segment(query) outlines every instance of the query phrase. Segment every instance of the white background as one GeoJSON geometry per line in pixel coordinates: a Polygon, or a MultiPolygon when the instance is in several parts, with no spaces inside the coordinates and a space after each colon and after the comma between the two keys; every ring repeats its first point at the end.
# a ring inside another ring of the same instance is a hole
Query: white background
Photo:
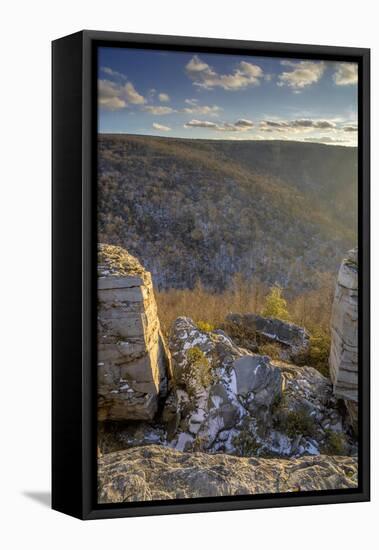
{"type": "MultiPolygon", "coordinates": [[[[50,41],[83,28],[135,32],[368,47],[372,48],[372,71],[373,123],[377,117],[375,99],[378,95],[378,34],[375,4],[372,0],[350,1],[265,0],[258,2],[251,0],[192,0],[90,1],[15,0],[2,3],[0,18],[1,22],[0,76],[1,82],[0,121],[1,159],[0,168],[1,280],[0,284],[1,364],[0,407],[1,431],[0,540],[3,548],[73,549],[80,548],[166,548],[251,548],[256,547],[288,549],[372,548],[377,544],[379,508],[377,497],[378,476],[377,429],[379,394],[375,372],[377,351],[376,338],[378,294],[375,276],[379,255],[373,250],[373,428],[373,502],[327,506],[83,522],[50,510],[46,504],[50,481],[50,100],[50,41]]],[[[373,168],[372,177],[373,213],[373,243],[378,235],[377,148],[377,125],[373,124],[373,168]]]]}

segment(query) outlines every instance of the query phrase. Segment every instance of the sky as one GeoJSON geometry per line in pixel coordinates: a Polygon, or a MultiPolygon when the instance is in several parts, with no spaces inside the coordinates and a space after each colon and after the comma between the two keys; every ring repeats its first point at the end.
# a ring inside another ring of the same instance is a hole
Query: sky
{"type": "Polygon", "coordinates": [[[342,62],[186,52],[100,47],[98,59],[98,125],[100,133],[124,133],[188,138],[262,140],[270,139],[291,140],[350,146],[357,146],[357,113],[358,105],[357,64],[342,62]]]}

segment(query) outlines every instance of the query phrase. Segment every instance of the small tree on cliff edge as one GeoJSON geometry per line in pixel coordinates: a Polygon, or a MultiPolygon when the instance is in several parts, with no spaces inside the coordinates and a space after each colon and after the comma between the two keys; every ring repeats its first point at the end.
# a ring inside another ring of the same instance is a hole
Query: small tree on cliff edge
{"type": "Polygon", "coordinates": [[[266,317],[271,317],[283,320],[289,320],[289,314],[287,310],[287,304],[286,300],[282,296],[282,290],[278,285],[272,287],[269,293],[266,297],[264,306],[262,311],[262,315],[266,317]]]}

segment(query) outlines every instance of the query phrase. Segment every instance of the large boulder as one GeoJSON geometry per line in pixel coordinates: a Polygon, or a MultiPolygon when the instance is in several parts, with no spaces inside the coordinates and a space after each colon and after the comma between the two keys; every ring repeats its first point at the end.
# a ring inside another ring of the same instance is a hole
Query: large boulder
{"type": "Polygon", "coordinates": [[[304,328],[292,323],[274,318],[268,318],[253,313],[241,314],[231,313],[226,318],[226,327],[233,335],[236,334],[240,344],[253,350],[258,340],[277,343],[281,346],[282,350],[281,356],[283,360],[294,360],[298,355],[307,352],[309,345],[309,335],[304,328]]]}
{"type": "Polygon", "coordinates": [[[271,407],[275,401],[280,399],[282,391],[282,377],[280,369],[272,365],[268,356],[254,355],[244,355],[234,361],[233,366],[235,381],[235,386],[236,394],[249,412],[265,424],[268,420],[271,407]]]}
{"type": "Polygon", "coordinates": [[[330,374],[333,384],[334,392],[337,397],[345,400],[351,417],[353,426],[357,424],[358,382],[358,253],[357,249],[352,249],[342,263],[338,275],[335,292],[331,320],[331,347],[329,360],[330,374]]]}
{"type": "Polygon", "coordinates": [[[144,270],[140,263],[124,249],[115,246],[99,244],[98,251],[98,414],[99,420],[146,420],[154,418],[158,407],[158,398],[167,392],[167,381],[170,371],[170,358],[161,333],[150,273],[144,270]]]}
{"type": "Polygon", "coordinates": [[[269,357],[249,353],[235,345],[229,337],[221,331],[206,332],[198,328],[191,319],[182,317],[177,319],[172,328],[169,345],[172,355],[175,399],[171,399],[169,412],[173,412],[172,402],[176,402],[177,429],[170,444],[178,450],[192,450],[203,449],[212,452],[226,451],[231,452],[235,451],[234,439],[243,425],[246,432],[246,422],[250,419],[254,425],[253,429],[263,434],[270,425],[270,412],[274,403],[281,398],[282,380],[280,369],[270,364],[269,357]]]}
{"type": "Polygon", "coordinates": [[[258,355],[236,345],[233,340],[220,330],[208,332],[200,329],[191,319],[182,317],[177,319],[172,328],[169,345],[172,353],[174,385],[164,408],[162,418],[167,424],[167,441],[163,443],[181,451],[205,451],[209,453],[225,452],[242,456],[269,456],[296,457],[304,455],[333,454],[356,454],[355,442],[346,432],[343,420],[329,380],[312,367],[301,367],[280,361],[271,360],[268,356],[258,355]]]}
{"type": "Polygon", "coordinates": [[[98,460],[98,487],[99,503],[105,504],[109,503],[207,497],[310,491],[353,489],[358,487],[358,476],[357,459],[352,457],[324,456],[304,457],[290,460],[255,458],[243,458],[222,454],[211,455],[199,452],[193,453],[184,453],[165,447],[153,445],[148,447],[138,447],[108,454],[98,460]]]}

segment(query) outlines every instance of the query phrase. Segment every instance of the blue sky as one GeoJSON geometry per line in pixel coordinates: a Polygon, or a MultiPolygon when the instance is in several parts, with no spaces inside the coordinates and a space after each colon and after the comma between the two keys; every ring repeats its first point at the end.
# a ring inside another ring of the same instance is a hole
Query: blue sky
{"type": "Polygon", "coordinates": [[[98,83],[99,101],[99,131],[103,133],[121,133],[159,135],[175,137],[217,139],[277,139],[318,142],[351,146],[357,144],[357,65],[352,63],[248,56],[103,47],[99,49],[98,83]]]}

